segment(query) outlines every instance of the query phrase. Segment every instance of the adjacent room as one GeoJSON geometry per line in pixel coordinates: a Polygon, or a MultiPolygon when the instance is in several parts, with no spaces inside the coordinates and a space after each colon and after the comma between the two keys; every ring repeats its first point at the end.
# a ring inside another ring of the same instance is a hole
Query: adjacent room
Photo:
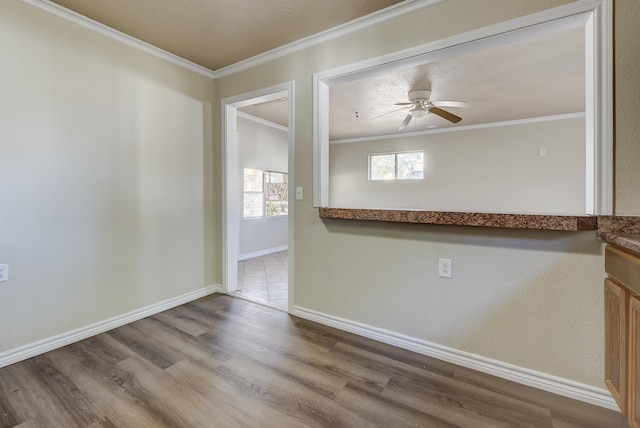
{"type": "Polygon", "coordinates": [[[288,244],[289,240],[288,183],[289,148],[288,135],[288,99],[284,97],[268,103],[268,111],[277,112],[269,116],[260,113],[262,104],[254,104],[240,109],[240,114],[237,119],[238,169],[238,183],[242,183],[241,190],[242,211],[239,217],[239,244],[237,294],[241,296],[272,304],[277,307],[288,309],[288,244]],[[259,117],[246,112],[250,111],[259,114],[259,117]],[[277,122],[263,118],[268,116],[277,122]]]}

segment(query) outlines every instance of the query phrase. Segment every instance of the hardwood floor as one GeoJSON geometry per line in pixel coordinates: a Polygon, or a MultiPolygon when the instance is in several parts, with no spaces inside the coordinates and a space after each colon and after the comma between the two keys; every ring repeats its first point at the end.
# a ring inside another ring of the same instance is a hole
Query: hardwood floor
{"type": "Polygon", "coordinates": [[[628,426],[621,414],[520,385],[327,327],[249,302],[222,295],[213,295],[22,362],[0,369],[0,427],[369,427],[495,427],[603,428],[628,426]]]}

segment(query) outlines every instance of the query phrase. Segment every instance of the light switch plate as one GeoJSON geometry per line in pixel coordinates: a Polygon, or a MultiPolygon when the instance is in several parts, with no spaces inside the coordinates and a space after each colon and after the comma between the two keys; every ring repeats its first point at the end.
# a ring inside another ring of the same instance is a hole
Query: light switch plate
{"type": "Polygon", "coordinates": [[[296,200],[302,200],[303,198],[303,188],[301,187],[297,187],[295,188],[296,192],[296,200]]]}

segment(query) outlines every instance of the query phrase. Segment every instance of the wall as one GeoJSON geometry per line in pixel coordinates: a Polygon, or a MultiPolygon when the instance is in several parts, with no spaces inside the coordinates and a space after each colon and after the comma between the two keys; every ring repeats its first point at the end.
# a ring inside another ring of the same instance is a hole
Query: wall
{"type": "Polygon", "coordinates": [[[0,177],[0,262],[10,264],[10,282],[0,284],[0,352],[9,350],[198,290],[215,283],[214,210],[212,179],[211,119],[214,90],[211,80],[15,0],[1,0],[0,11],[0,177]]]}
{"type": "MultiPolygon", "coordinates": [[[[249,168],[280,172],[288,172],[288,135],[285,131],[242,117],[238,117],[238,152],[239,172],[238,183],[243,183],[243,168],[249,168]]],[[[277,216],[265,218],[254,218],[244,219],[240,211],[239,241],[239,249],[240,257],[258,253],[263,253],[271,249],[286,247],[288,243],[288,216],[277,216]]],[[[240,192],[240,201],[242,201],[242,188],[240,192]]]]}
{"type": "MultiPolygon", "coordinates": [[[[318,210],[312,207],[312,74],[521,16],[568,2],[563,0],[485,0],[450,0],[433,7],[397,18],[218,80],[216,97],[224,98],[290,80],[295,80],[295,161],[296,185],[305,187],[305,200],[296,201],[294,251],[295,306],[408,335],[415,338],[593,386],[603,389],[603,245],[593,232],[550,232],[375,223],[318,219],[318,210]],[[438,257],[453,258],[453,280],[438,279],[437,274],[438,257]]],[[[633,117],[640,114],[637,48],[638,36],[634,28],[640,6],[635,0],[618,0],[616,4],[617,93],[616,150],[628,157],[629,169],[638,172],[638,143],[640,132],[633,117]],[[620,59],[619,52],[626,52],[629,58],[620,59]],[[630,119],[620,124],[620,116],[630,119]]],[[[616,190],[618,209],[624,205],[624,214],[640,214],[640,197],[616,190]]],[[[638,178],[623,178],[619,169],[615,177],[638,189],[638,178]]],[[[219,126],[220,118],[216,114],[214,126],[219,126]]]]}
{"type": "Polygon", "coordinates": [[[640,129],[638,125],[638,115],[640,111],[640,82],[637,77],[640,66],[640,55],[638,55],[638,46],[640,46],[640,34],[637,30],[637,24],[640,19],[640,5],[637,1],[629,0],[615,0],[615,26],[614,30],[615,48],[615,129],[615,196],[614,205],[616,215],[625,216],[640,216],[640,129]]]}
{"type": "Polygon", "coordinates": [[[434,211],[443,211],[583,215],[586,208],[585,183],[585,118],[568,119],[440,133],[393,139],[330,145],[330,206],[344,208],[420,209],[434,211]],[[368,181],[368,154],[409,151],[424,150],[424,180],[368,181]],[[542,158],[538,151],[544,147],[548,155],[542,158]]]}

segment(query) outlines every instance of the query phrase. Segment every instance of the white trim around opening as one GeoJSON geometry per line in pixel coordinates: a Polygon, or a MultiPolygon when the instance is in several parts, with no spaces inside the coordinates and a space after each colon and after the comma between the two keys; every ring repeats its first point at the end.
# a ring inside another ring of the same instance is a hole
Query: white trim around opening
{"type": "Polygon", "coordinates": [[[284,96],[288,99],[289,122],[288,127],[288,163],[289,185],[288,246],[289,250],[288,257],[288,311],[292,307],[294,295],[293,273],[294,269],[294,256],[293,245],[295,210],[295,174],[294,166],[295,104],[294,81],[284,83],[253,91],[221,100],[222,124],[222,144],[223,210],[222,227],[223,243],[222,262],[223,270],[222,281],[225,293],[237,291],[238,279],[237,265],[240,256],[239,251],[239,199],[237,172],[238,167],[237,128],[238,108],[259,103],[278,99],[284,96]]]}
{"type": "Polygon", "coordinates": [[[585,47],[587,80],[585,89],[586,103],[586,134],[585,149],[587,155],[585,185],[586,202],[585,215],[611,215],[613,211],[613,71],[612,15],[613,0],[579,0],[568,4],[465,33],[375,58],[313,74],[313,148],[314,152],[313,207],[329,207],[329,88],[331,84],[358,79],[395,69],[405,68],[505,42],[528,37],[548,31],[580,26],[585,28],[585,47]]]}

